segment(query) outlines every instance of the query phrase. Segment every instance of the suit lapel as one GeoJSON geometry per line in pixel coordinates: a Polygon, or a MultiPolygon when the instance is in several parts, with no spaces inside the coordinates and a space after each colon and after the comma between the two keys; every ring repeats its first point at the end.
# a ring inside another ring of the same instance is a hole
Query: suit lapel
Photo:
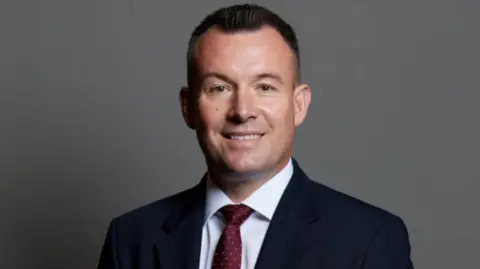
{"type": "Polygon", "coordinates": [[[162,227],[164,234],[157,239],[156,248],[157,261],[162,269],[198,269],[201,246],[202,227],[204,216],[205,188],[205,176],[199,184],[177,200],[181,204],[172,209],[171,213],[166,219],[162,227]]]}
{"type": "MultiPolygon", "coordinates": [[[[275,212],[266,235],[254,269],[268,269],[272,268],[281,269],[287,269],[296,268],[300,265],[301,261],[316,240],[321,239],[324,231],[322,228],[321,215],[318,199],[310,191],[309,186],[310,182],[294,159],[294,173],[283,195],[275,212]]],[[[321,253],[316,254],[321,256],[321,253]]]]}

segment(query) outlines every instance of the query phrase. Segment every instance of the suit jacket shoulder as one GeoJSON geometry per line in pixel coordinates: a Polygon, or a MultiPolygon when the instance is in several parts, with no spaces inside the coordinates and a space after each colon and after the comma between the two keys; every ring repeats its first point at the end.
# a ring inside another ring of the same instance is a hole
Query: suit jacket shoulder
{"type": "Polygon", "coordinates": [[[370,228],[386,223],[403,221],[399,216],[391,212],[367,202],[354,197],[345,193],[332,188],[320,183],[316,182],[310,180],[308,189],[313,193],[312,197],[316,197],[316,202],[319,207],[321,207],[322,212],[326,218],[330,218],[338,223],[343,223],[349,227],[370,228]]]}
{"type": "MultiPolygon", "coordinates": [[[[311,195],[316,202],[317,206],[321,208],[325,230],[329,235],[327,240],[332,247],[329,250],[332,256],[347,256],[347,253],[352,253],[361,252],[355,256],[360,257],[358,262],[362,264],[362,268],[405,268],[412,269],[413,267],[410,257],[410,250],[409,234],[403,219],[397,215],[386,210],[316,182],[310,181],[309,188],[314,195],[311,195]],[[339,249],[332,246],[341,246],[339,249]]],[[[336,260],[341,260],[340,257],[336,260]]]]}
{"type": "Polygon", "coordinates": [[[172,212],[180,214],[185,210],[189,209],[191,203],[198,202],[198,198],[196,198],[199,193],[199,185],[171,195],[142,206],[129,211],[113,219],[112,222],[116,227],[117,233],[122,235],[124,240],[131,243],[149,241],[151,240],[153,234],[158,234],[162,229],[162,225],[172,216],[172,212]]]}

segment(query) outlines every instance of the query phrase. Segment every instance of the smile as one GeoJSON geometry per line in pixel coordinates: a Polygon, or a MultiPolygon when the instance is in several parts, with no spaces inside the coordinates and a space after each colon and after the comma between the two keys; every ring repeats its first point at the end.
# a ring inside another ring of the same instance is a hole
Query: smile
{"type": "Polygon", "coordinates": [[[224,135],[222,136],[230,140],[240,141],[244,141],[255,140],[260,138],[265,134],[257,133],[243,133],[245,134],[237,133],[229,133],[225,134],[221,134],[224,135]]]}
{"type": "Polygon", "coordinates": [[[257,139],[261,137],[261,135],[245,135],[241,136],[228,136],[229,139],[236,140],[250,140],[257,139]]]}

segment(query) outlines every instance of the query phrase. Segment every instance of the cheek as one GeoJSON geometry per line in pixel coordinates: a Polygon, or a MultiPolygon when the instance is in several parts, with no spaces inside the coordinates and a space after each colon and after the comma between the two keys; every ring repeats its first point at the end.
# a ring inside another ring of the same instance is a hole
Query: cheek
{"type": "Polygon", "coordinates": [[[264,103],[263,108],[267,120],[271,121],[271,124],[282,125],[286,124],[287,122],[291,120],[293,114],[292,111],[293,108],[290,100],[286,98],[277,98],[264,103]]]}
{"type": "Polygon", "coordinates": [[[200,104],[199,107],[198,113],[200,122],[204,129],[214,129],[218,128],[219,125],[221,125],[223,117],[221,114],[221,108],[220,106],[216,106],[212,104],[200,104]]]}

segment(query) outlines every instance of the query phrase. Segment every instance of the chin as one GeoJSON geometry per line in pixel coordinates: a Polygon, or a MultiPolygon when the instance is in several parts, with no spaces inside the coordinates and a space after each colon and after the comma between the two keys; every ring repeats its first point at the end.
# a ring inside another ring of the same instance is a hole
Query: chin
{"type": "Polygon", "coordinates": [[[226,160],[225,165],[226,170],[230,173],[233,178],[237,178],[250,179],[254,180],[258,178],[263,178],[265,174],[269,173],[268,169],[269,165],[266,163],[261,161],[257,161],[251,159],[247,160],[226,160]]]}

